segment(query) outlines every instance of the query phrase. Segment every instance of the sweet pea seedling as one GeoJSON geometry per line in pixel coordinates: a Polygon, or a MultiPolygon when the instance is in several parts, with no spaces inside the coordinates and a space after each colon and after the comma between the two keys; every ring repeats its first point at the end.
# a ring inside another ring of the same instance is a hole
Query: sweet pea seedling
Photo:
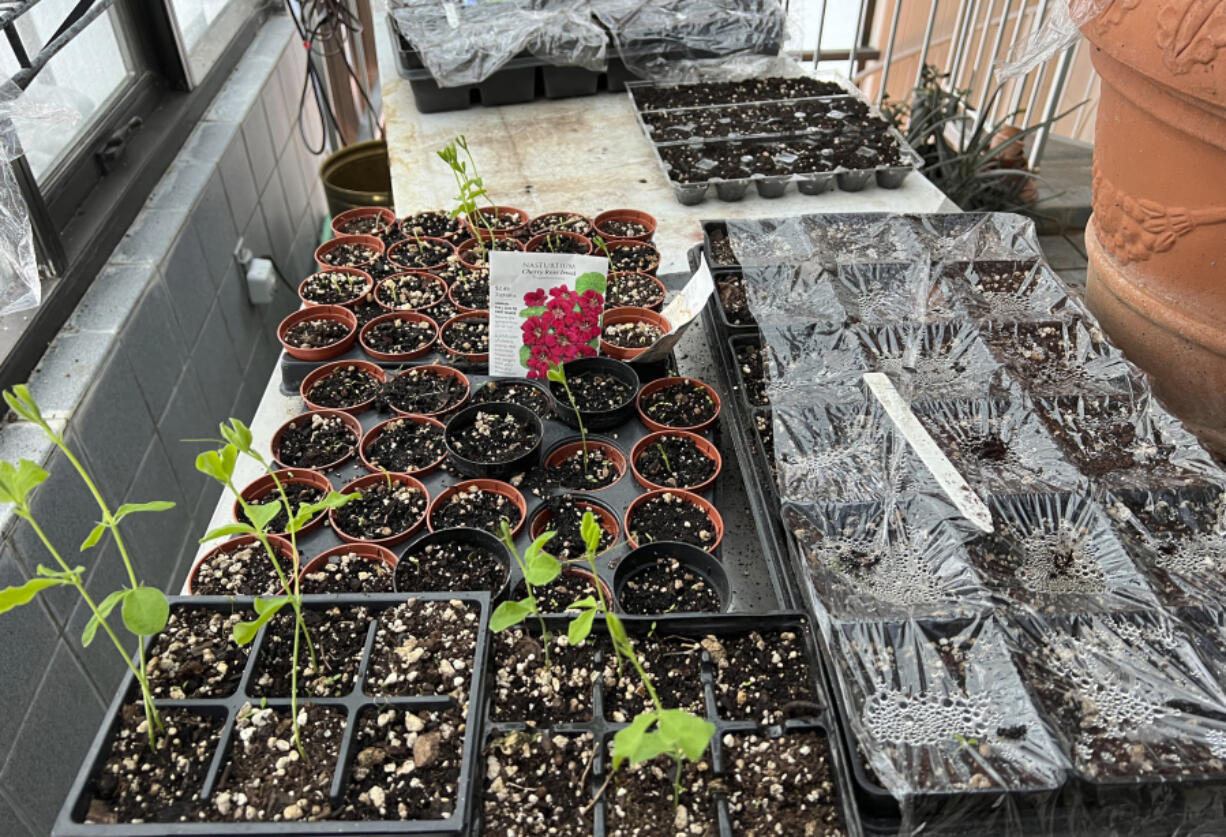
{"type": "Polygon", "coordinates": [[[546,669],[550,668],[549,636],[534,588],[550,583],[560,575],[562,567],[558,560],[544,551],[545,546],[557,533],[553,531],[544,532],[529,545],[521,557],[514,545],[513,537],[508,521],[504,518],[501,522],[500,538],[508,548],[522,573],[527,596],[521,601],[503,601],[490,616],[490,630],[500,632],[508,628],[522,623],[530,616],[536,615],[540,628],[546,669]]]}

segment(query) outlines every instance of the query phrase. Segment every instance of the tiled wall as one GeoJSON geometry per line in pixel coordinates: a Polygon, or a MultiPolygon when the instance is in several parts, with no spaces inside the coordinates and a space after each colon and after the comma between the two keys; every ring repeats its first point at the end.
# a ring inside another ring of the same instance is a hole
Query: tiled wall
{"type": "MultiPolygon", "coordinates": [[[[308,152],[295,123],[305,64],[305,55],[288,19],[277,15],[265,25],[65,328],[51,345],[29,384],[36,397],[95,474],[110,504],[162,499],[177,503],[172,512],[132,516],[122,526],[144,582],[177,591],[219,495],[193,467],[198,446],[181,440],[215,435],[218,422],[231,415],[251,419],[278,357],[274,325],[298,304],[289,288],[280,284],[272,305],[250,305],[244,278],[232,254],[240,238],[255,255],[271,255],[292,284],[307,273],[326,208],[317,172],[320,160],[308,152]]],[[[122,663],[103,638],[84,651],[79,640],[88,613],[71,591],[60,590],[0,617],[0,832],[7,837],[48,833],[82,757],[120,680],[122,663]]],[[[0,429],[0,459],[30,458],[45,465],[52,477],[34,495],[34,512],[65,559],[88,566],[88,588],[101,597],[127,583],[113,543],[83,555],[77,548],[98,518],[96,506],[62,455],[51,450],[32,426],[19,422],[0,429]]],[[[24,583],[49,556],[26,523],[9,518],[0,545],[0,587],[24,583]]],[[[321,127],[308,113],[304,130],[315,143],[321,127]]]]}

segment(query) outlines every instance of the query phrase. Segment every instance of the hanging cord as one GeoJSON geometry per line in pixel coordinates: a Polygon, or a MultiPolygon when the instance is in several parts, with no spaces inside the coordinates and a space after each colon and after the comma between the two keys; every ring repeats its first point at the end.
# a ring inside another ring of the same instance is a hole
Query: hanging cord
{"type": "Polygon", "coordinates": [[[371,118],[378,129],[381,140],[386,138],[385,129],[381,121],[374,118],[376,109],[365,88],[365,84],[356,73],[350,61],[347,47],[355,35],[359,35],[364,31],[359,19],[348,7],[344,0],[304,0],[302,4],[303,20],[312,23],[312,46],[318,44],[319,53],[323,58],[339,57],[350,79],[357,88],[371,118]],[[329,51],[327,45],[335,42],[335,47],[329,51]]]}
{"type": "Polygon", "coordinates": [[[339,124],[329,97],[324,79],[318,71],[310,57],[319,38],[320,25],[308,28],[298,13],[292,0],[285,0],[286,9],[293,22],[301,40],[301,44],[308,54],[305,73],[298,104],[297,122],[299,133],[308,151],[314,156],[326,152],[328,136],[328,125],[331,124],[336,131],[342,146],[349,144],[339,124]],[[317,146],[306,136],[304,120],[308,87],[313,91],[313,104],[317,111],[321,125],[321,136],[317,146]]]}

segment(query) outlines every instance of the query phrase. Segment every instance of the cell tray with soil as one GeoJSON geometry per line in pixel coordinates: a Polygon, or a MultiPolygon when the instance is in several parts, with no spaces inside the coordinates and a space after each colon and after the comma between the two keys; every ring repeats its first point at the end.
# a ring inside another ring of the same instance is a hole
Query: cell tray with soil
{"type": "Polygon", "coordinates": [[[1098,328],[1077,320],[1070,322],[1049,321],[993,325],[985,330],[985,338],[994,353],[1004,362],[1026,390],[1038,396],[1081,395],[1120,395],[1132,397],[1144,392],[1144,386],[1138,374],[1109,343],[1098,328]]]}
{"type": "Polygon", "coordinates": [[[849,124],[873,118],[867,104],[851,97],[829,99],[806,99],[786,101],[769,101],[707,107],[690,107],[674,110],[643,113],[641,119],[649,137],[655,143],[685,142],[695,140],[741,139],[771,135],[830,136],[840,133],[849,124]]]}
{"type": "Polygon", "coordinates": [[[819,80],[806,77],[773,77],[731,82],[708,82],[697,84],[667,85],[634,85],[630,88],[635,105],[640,111],[651,111],[681,107],[823,97],[846,95],[846,90],[836,82],[819,80]]]}
{"type": "Polygon", "coordinates": [[[486,741],[484,753],[485,764],[481,834],[491,837],[513,834],[547,834],[553,837],[589,837],[594,833],[593,806],[588,805],[592,794],[593,763],[598,756],[595,737],[591,732],[573,733],[538,733],[515,730],[491,735],[486,741]]]}
{"type": "Polygon", "coordinates": [[[1031,259],[1018,261],[994,260],[952,263],[946,266],[943,276],[970,290],[969,312],[977,318],[1001,322],[1043,321],[1084,316],[1083,310],[1072,300],[1066,287],[1046,266],[1031,259]]]}
{"type": "MultiPolygon", "coordinates": [[[[303,610],[303,620],[313,643],[315,665],[311,665],[310,655],[300,650],[297,684],[300,697],[342,697],[353,689],[363,655],[367,632],[372,616],[369,609],[361,606],[325,604],[303,610]]],[[[290,696],[293,653],[297,628],[295,617],[290,608],[285,608],[269,622],[248,687],[248,694],[258,698],[282,698],[290,696]]]]}
{"type": "MultiPolygon", "coordinates": [[[[702,674],[703,643],[698,638],[673,635],[665,631],[645,636],[639,635],[632,639],[635,652],[653,684],[661,703],[668,708],[679,708],[701,717],[707,715],[702,674]]],[[[651,700],[639,679],[623,668],[620,680],[617,664],[605,665],[601,680],[606,718],[616,723],[628,723],[637,715],[652,708],[651,700]]]]}
{"type": "MultiPolygon", "coordinates": [[[[715,277],[717,303],[724,319],[731,327],[751,327],[757,324],[748,304],[743,277],[740,273],[719,275],[715,277]]],[[[730,250],[724,257],[731,257],[730,250]]],[[[726,243],[726,238],[722,240],[726,243]]]]}
{"type": "Polygon", "coordinates": [[[150,688],[154,697],[181,700],[216,697],[223,698],[235,693],[248,659],[249,647],[233,643],[232,630],[237,623],[254,617],[254,613],[228,608],[224,610],[178,606],[170,611],[168,622],[149,648],[147,660],[150,688]]]}

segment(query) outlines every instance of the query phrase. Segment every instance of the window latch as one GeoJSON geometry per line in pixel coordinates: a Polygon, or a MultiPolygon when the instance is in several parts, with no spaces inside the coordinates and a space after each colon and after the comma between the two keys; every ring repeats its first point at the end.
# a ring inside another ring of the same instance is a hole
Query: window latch
{"type": "Polygon", "coordinates": [[[138,116],[133,116],[126,124],[119,128],[109,136],[95,155],[103,174],[109,174],[121,161],[125,155],[128,141],[133,134],[143,126],[143,120],[138,116]]]}

